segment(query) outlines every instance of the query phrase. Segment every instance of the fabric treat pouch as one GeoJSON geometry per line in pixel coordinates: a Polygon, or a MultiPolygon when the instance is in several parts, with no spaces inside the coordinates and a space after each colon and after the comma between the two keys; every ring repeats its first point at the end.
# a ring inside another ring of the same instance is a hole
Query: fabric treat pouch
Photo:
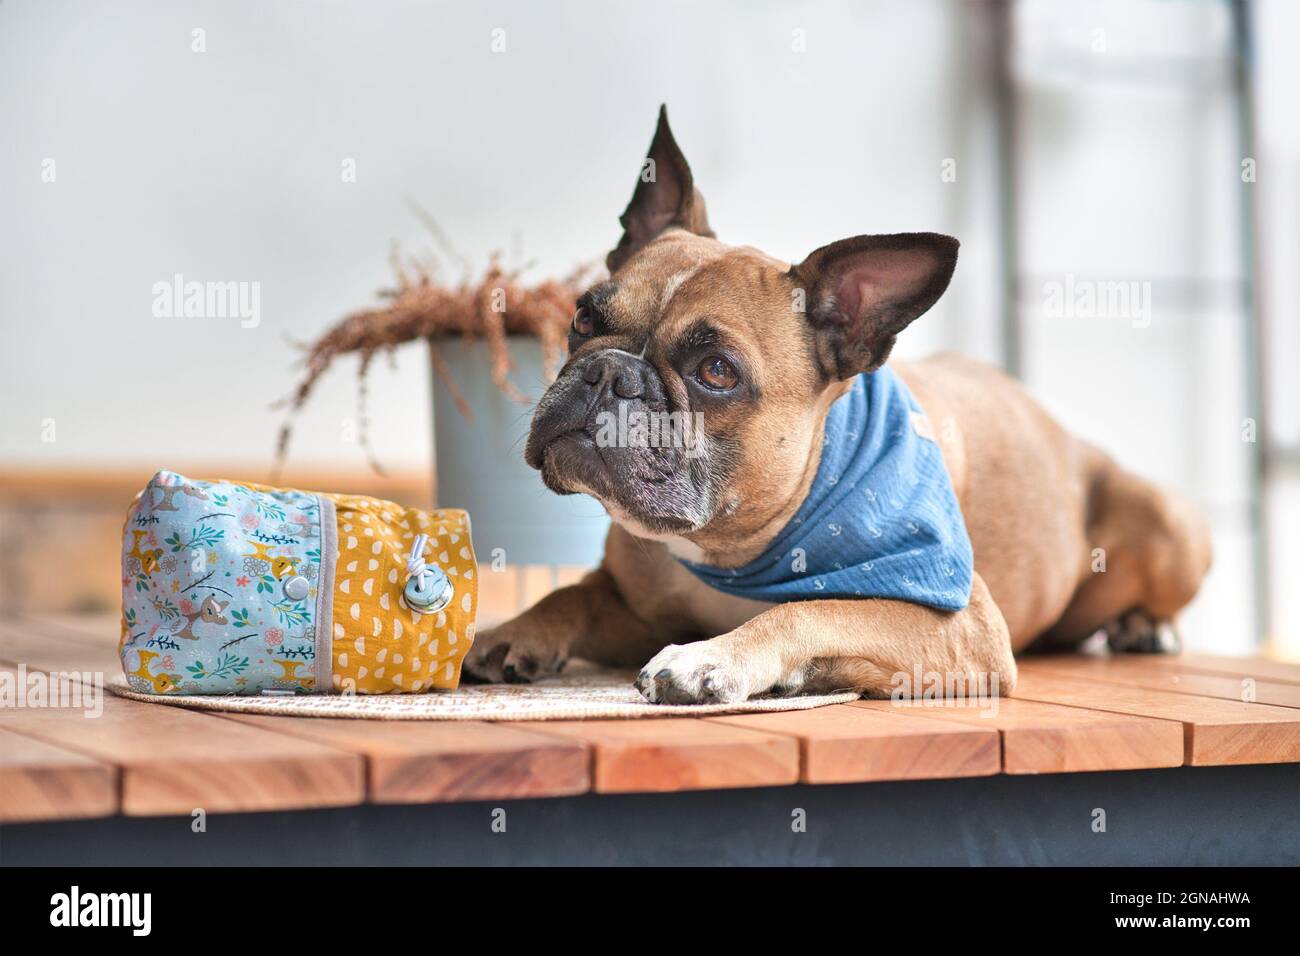
{"type": "Polygon", "coordinates": [[[369,497],[299,491],[224,480],[197,480],[160,470],[130,506],[125,524],[122,559],[123,606],[119,654],[128,684],[137,691],[160,694],[410,693],[458,687],[461,663],[473,642],[478,584],[468,513],[453,509],[424,511],[369,497]]]}

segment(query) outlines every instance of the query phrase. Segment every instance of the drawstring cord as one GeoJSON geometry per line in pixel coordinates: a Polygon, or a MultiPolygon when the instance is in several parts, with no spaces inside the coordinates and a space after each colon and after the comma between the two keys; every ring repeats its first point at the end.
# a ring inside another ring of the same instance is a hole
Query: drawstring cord
{"type": "Polygon", "coordinates": [[[428,535],[421,533],[416,536],[407,560],[407,581],[417,579],[416,589],[421,593],[425,592],[429,584],[428,577],[432,575],[424,559],[423,554],[428,542],[428,535]]]}
{"type": "Polygon", "coordinates": [[[428,534],[418,534],[414,540],[406,564],[407,576],[404,591],[407,602],[413,609],[427,613],[440,610],[450,602],[453,593],[449,579],[440,567],[426,563],[423,554],[429,540],[428,534]]]}

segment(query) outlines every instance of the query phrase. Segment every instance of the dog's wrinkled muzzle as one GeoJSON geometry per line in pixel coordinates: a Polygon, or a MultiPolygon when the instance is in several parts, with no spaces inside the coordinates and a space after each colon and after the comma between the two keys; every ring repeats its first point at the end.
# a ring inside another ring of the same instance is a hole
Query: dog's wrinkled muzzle
{"type": "Polygon", "coordinates": [[[627,405],[626,412],[667,410],[666,394],[658,374],[651,364],[638,356],[618,349],[605,349],[583,358],[569,367],[551,387],[538,405],[525,450],[525,460],[532,468],[541,469],[545,450],[558,439],[567,435],[594,437],[603,412],[617,417],[620,405],[627,405]]]}
{"type": "Polygon", "coordinates": [[[709,495],[698,483],[708,477],[708,470],[692,459],[693,452],[670,428],[651,427],[671,418],[666,388],[655,367],[641,357],[611,347],[582,357],[568,366],[539,402],[525,450],[526,462],[540,471],[545,485],[558,494],[587,493],[652,530],[679,533],[699,527],[708,515],[709,495]]]}

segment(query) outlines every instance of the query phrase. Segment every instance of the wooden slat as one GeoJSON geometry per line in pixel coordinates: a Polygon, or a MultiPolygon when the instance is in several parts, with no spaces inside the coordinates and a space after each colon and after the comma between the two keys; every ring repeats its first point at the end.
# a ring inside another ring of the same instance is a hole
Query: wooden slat
{"type": "Polygon", "coordinates": [[[5,726],[6,712],[0,712],[0,824],[58,819],[98,817],[112,814],[118,807],[117,776],[115,768],[62,748],[17,733],[5,726]]]}
{"type": "MultiPolygon", "coordinates": [[[[916,713],[937,721],[996,729],[1002,736],[1003,770],[1009,774],[1026,774],[1138,769],[1179,766],[1183,761],[1182,727],[1176,722],[1060,706],[1016,698],[998,698],[994,706],[910,706],[901,712],[916,713]]],[[[849,705],[884,713],[900,707],[891,701],[862,701],[849,705]]]]}
{"type": "MultiPolygon", "coordinates": [[[[219,717],[157,704],[147,704],[118,698],[103,690],[103,713],[96,718],[68,708],[25,709],[2,712],[6,728],[86,755],[120,769],[123,813],[140,815],[186,813],[196,808],[219,812],[338,806],[360,802],[364,794],[361,757],[335,748],[226,721],[219,717]]],[[[113,673],[118,666],[113,644],[88,641],[31,621],[0,622],[0,659],[45,672],[70,672],[113,673]]]]}
{"type": "Polygon", "coordinates": [[[1300,664],[1259,657],[1231,657],[1188,652],[1177,655],[1152,655],[1145,658],[1148,665],[1164,669],[1255,678],[1285,683],[1300,684],[1300,664]]]}
{"type": "Polygon", "coordinates": [[[46,671],[89,671],[106,676],[121,674],[121,665],[116,652],[116,639],[109,641],[95,640],[75,632],[64,632],[44,622],[35,622],[24,619],[15,621],[0,619],[0,660],[46,671]]]}
{"type": "Polygon", "coordinates": [[[643,718],[623,720],[557,721],[514,723],[510,725],[541,733],[582,741],[593,749],[593,789],[598,792],[665,792],[682,790],[787,785],[799,779],[799,742],[793,737],[692,718],[643,718]]]}
{"type": "Polygon", "coordinates": [[[1217,698],[1300,708],[1300,685],[1221,674],[1211,674],[1171,668],[1163,664],[1153,665],[1146,655],[1098,658],[1060,655],[1051,655],[1024,661],[1020,665],[1022,672],[1051,674],[1095,680],[1108,683],[1217,698]]]}
{"type": "Polygon", "coordinates": [[[764,714],[748,714],[706,718],[711,722],[798,738],[802,755],[801,781],[809,784],[965,777],[995,774],[1000,770],[1000,746],[997,732],[991,727],[981,728],[964,727],[926,720],[906,713],[879,713],[843,704],[809,710],[764,714]]]}
{"type": "MultiPolygon", "coordinates": [[[[590,782],[596,790],[607,792],[660,791],[787,784],[798,780],[799,766],[798,741],[788,735],[763,734],[736,727],[717,727],[697,720],[669,718],[648,720],[557,722],[519,722],[508,725],[495,724],[493,730],[507,727],[551,740],[564,736],[570,745],[589,749],[590,782]],[[652,732],[651,723],[663,732],[652,732]]],[[[60,629],[55,642],[43,647],[29,639],[20,643],[24,653],[61,664],[71,659],[64,645],[96,643],[99,661],[117,661],[113,652],[105,659],[102,638],[88,633],[78,622],[57,620],[41,623],[81,630],[80,637],[60,629]]],[[[455,726],[427,730],[429,741],[436,732],[453,763],[458,763],[468,777],[474,774],[465,764],[475,758],[456,753],[456,742],[461,733],[455,726]]],[[[411,742],[411,759],[419,761],[437,760],[433,754],[411,742]]],[[[19,641],[0,627],[0,656],[19,641]]],[[[480,759],[500,762],[509,760],[487,749],[480,759]]],[[[428,776],[421,784],[411,783],[412,788],[435,786],[428,776]]],[[[266,718],[273,727],[286,718],[266,718]]],[[[371,734],[375,731],[351,730],[350,735],[371,734]]],[[[508,746],[517,747],[523,739],[516,737],[508,746]]],[[[405,785],[394,781],[395,792],[405,785]]],[[[459,785],[449,780],[447,786],[454,788],[459,785]]]]}
{"type": "MultiPolygon", "coordinates": [[[[379,722],[184,712],[188,718],[291,739],[365,762],[370,799],[376,802],[490,799],[582,792],[589,784],[598,792],[664,791],[771,785],[968,776],[993,772],[1028,773],[1126,769],[1177,765],[1300,760],[1300,712],[1290,682],[1257,679],[1257,694],[1292,708],[1240,703],[1238,676],[1192,669],[1170,670],[1172,658],[1131,658],[1163,661],[1157,668],[1112,661],[1105,672],[1080,657],[1027,660],[1016,698],[999,701],[996,718],[968,708],[900,708],[887,702],[862,702],[808,711],[719,717],[512,723],[379,722]]],[[[70,617],[0,625],[0,658],[52,670],[117,670],[115,619],[70,617]]],[[[163,707],[119,701],[156,712],[163,707]]]]}
{"type": "MultiPolygon", "coordinates": [[[[492,799],[472,795],[476,787],[486,794],[491,786],[487,778],[474,779],[473,761],[511,763],[507,753],[536,738],[556,742],[561,736],[569,749],[562,758],[549,751],[542,760],[558,759],[566,777],[554,786],[575,787],[575,753],[582,753],[582,766],[595,790],[608,792],[699,790],[714,787],[754,787],[796,782],[800,768],[797,739],[786,734],[763,734],[738,727],[717,726],[687,718],[639,719],[635,721],[532,721],[492,725],[469,740],[472,731],[458,724],[387,722],[365,731],[364,722],[303,718],[298,727],[332,723],[351,724],[330,742],[364,753],[372,764],[369,799],[401,799],[405,790],[411,800],[436,799],[439,786],[447,786],[447,799],[492,799]],[[438,747],[446,754],[441,769],[448,777],[442,785],[430,773],[439,763],[438,747]],[[501,752],[487,744],[490,735],[510,729],[510,740],[499,736],[501,752]],[[381,742],[384,735],[403,738],[404,744],[381,742]],[[381,771],[373,770],[374,754],[381,754],[381,771]],[[453,796],[463,788],[466,796],[453,796]]],[[[28,627],[24,636],[0,626],[0,658],[13,651],[57,669],[71,667],[91,654],[97,666],[117,668],[116,639],[111,646],[101,637],[109,621],[88,625],[76,619],[55,619],[39,622],[40,636],[28,627]]],[[[294,733],[280,724],[293,718],[267,718],[256,725],[294,733]]],[[[312,737],[322,741],[329,732],[322,726],[312,737]]],[[[543,786],[514,780],[503,786],[543,786]]]]}
{"type": "Polygon", "coordinates": [[[1086,679],[1064,677],[1028,670],[1021,674],[1016,689],[1017,698],[1179,721],[1184,726],[1185,762],[1190,765],[1218,765],[1289,762],[1300,761],[1300,712],[1287,708],[1102,683],[1086,679]]]}
{"type": "MultiPolygon", "coordinates": [[[[132,815],[186,814],[199,807],[211,813],[350,805],[363,800],[362,762],[358,756],[282,734],[272,733],[175,707],[126,700],[104,692],[102,713],[95,718],[78,709],[45,707],[3,711],[5,728],[120,768],[123,812],[132,815]]],[[[13,668],[3,667],[0,671],[16,677],[13,668]]]]}
{"type": "MultiPolygon", "coordinates": [[[[378,804],[555,796],[586,792],[589,788],[590,755],[583,744],[487,723],[382,721],[214,713],[203,715],[302,738],[365,757],[367,799],[378,804]]],[[[115,674],[118,665],[114,639],[103,638],[112,620],[50,618],[0,626],[0,659],[19,659],[48,670],[102,670],[115,674]]]]}
{"type": "Polygon", "coordinates": [[[583,743],[493,723],[461,721],[377,721],[335,718],[302,718],[228,713],[221,716],[254,726],[286,733],[364,755],[367,765],[367,796],[372,803],[405,803],[503,799],[558,796],[583,793],[590,789],[590,752],[583,743]]]}
{"type": "Polygon", "coordinates": [[[119,616],[115,613],[95,613],[91,614],[69,613],[36,613],[22,616],[21,620],[42,630],[63,633],[66,637],[68,632],[81,635],[99,643],[115,648],[119,633],[119,616]]]}
{"type": "MultiPolygon", "coordinates": [[[[567,735],[563,757],[552,750],[536,752],[540,772],[561,776],[546,783],[530,779],[510,756],[529,751],[524,741],[545,740],[559,745],[557,724],[529,722],[508,728],[496,724],[477,733],[455,726],[397,723],[372,726],[353,721],[298,720],[267,717],[258,725],[292,733],[293,724],[311,729],[313,739],[322,740],[327,724],[344,725],[333,742],[367,755],[371,800],[482,799],[509,795],[514,787],[579,793],[586,781],[574,777],[575,770],[592,774],[598,786],[610,790],[671,790],[696,787],[761,785],[792,782],[798,771],[797,741],[730,729],[725,733],[684,734],[682,727],[673,727],[661,741],[647,741],[626,722],[605,722],[616,726],[593,746],[595,769],[592,773],[584,737],[599,731],[593,722],[581,722],[581,730],[567,735]],[[494,785],[486,771],[490,764],[499,768],[513,764],[512,772],[494,785]],[[559,760],[559,767],[545,769],[549,760],[559,760]],[[383,739],[401,734],[402,742],[383,739]],[[487,740],[494,735],[500,742],[494,746],[487,740]],[[650,766],[653,753],[660,762],[650,766]]],[[[103,638],[110,621],[96,622],[93,629],[77,619],[45,621],[22,629],[0,627],[0,656],[16,657],[61,670],[86,666],[88,656],[103,669],[117,668],[115,649],[103,638]]],[[[692,721],[698,732],[709,726],[692,721]]]]}

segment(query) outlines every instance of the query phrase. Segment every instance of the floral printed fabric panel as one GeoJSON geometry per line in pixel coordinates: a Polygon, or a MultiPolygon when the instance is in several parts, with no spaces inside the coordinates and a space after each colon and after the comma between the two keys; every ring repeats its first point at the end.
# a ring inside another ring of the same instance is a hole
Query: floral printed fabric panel
{"type": "Polygon", "coordinates": [[[223,481],[192,480],[170,471],[159,471],[132,505],[125,524],[122,559],[123,611],[119,652],[128,682],[137,691],[161,694],[256,694],[266,690],[305,692],[317,690],[317,625],[322,569],[322,500],[315,494],[223,481]]]}

